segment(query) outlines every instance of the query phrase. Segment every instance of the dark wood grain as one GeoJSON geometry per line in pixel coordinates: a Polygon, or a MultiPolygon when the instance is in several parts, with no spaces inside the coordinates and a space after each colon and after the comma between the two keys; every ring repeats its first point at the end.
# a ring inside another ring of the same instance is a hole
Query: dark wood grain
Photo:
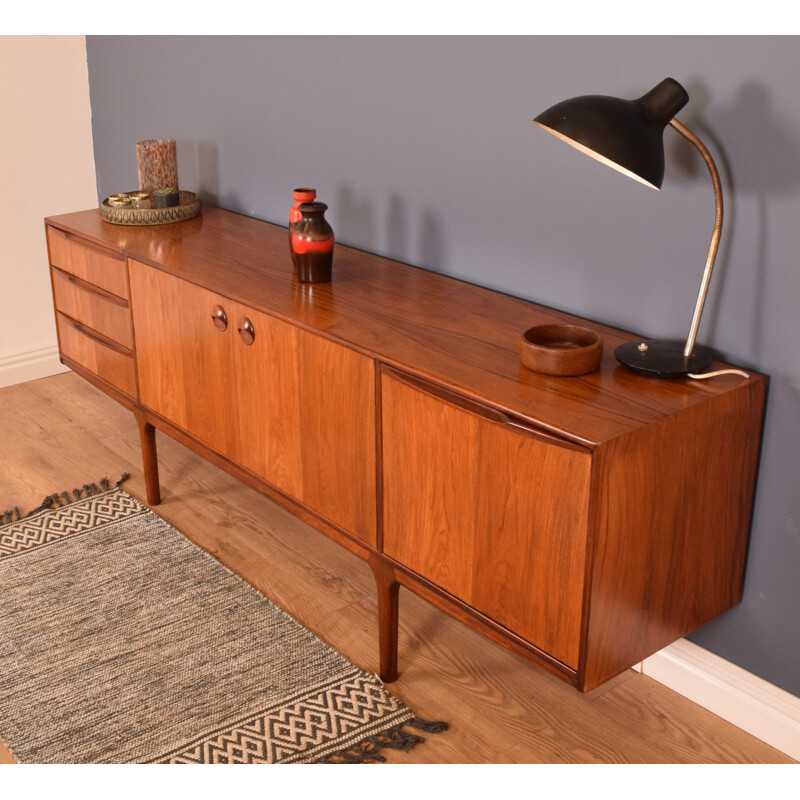
{"type": "MultiPolygon", "coordinates": [[[[388,679],[397,676],[399,584],[586,692],[734,605],[740,594],[754,488],[765,385],[763,377],[722,376],[710,381],[655,381],[618,366],[609,354],[628,334],[494,292],[338,245],[330,284],[304,285],[294,279],[284,228],[209,207],[196,219],[155,229],[122,229],[102,221],[95,210],[48,219],[50,251],[62,270],[98,286],[129,264],[137,373],[98,358],[104,336],[76,321],[58,327],[63,361],[138,415],[149,496],[158,491],[153,425],[285,507],[372,565],[378,588],[381,671],[388,679]],[[521,332],[539,324],[588,324],[602,336],[606,351],[598,371],[578,377],[551,377],[522,368],[517,348],[521,332]]],[[[106,349],[132,366],[135,354],[113,343],[106,349]]]]}
{"type": "Polygon", "coordinates": [[[595,457],[600,478],[594,517],[596,548],[593,561],[591,601],[584,669],[585,688],[591,688],[703,624],[739,602],[741,596],[760,433],[764,382],[740,382],[738,388],[714,402],[695,406],[603,448],[595,457]]]}
{"type": "Polygon", "coordinates": [[[578,666],[589,498],[591,453],[542,441],[521,430],[440,400],[386,373],[382,380],[383,416],[383,509],[384,553],[499,623],[575,670],[578,666]]]}
{"type": "Polygon", "coordinates": [[[156,439],[156,429],[147,419],[144,413],[138,407],[134,412],[139,429],[142,454],[143,469],[145,479],[147,503],[151,506],[159,505],[161,501],[161,496],[158,466],[156,439]]]}
{"type": "Polygon", "coordinates": [[[372,553],[368,560],[376,581],[378,614],[380,678],[386,682],[395,682],[399,676],[398,661],[399,609],[399,594],[400,584],[391,565],[384,559],[372,553]]]}
{"type": "Polygon", "coordinates": [[[586,374],[598,368],[602,356],[603,342],[596,332],[586,328],[570,325],[540,325],[525,331],[520,340],[520,359],[525,367],[539,373],[558,376],[577,376],[586,374]]]}
{"type": "Polygon", "coordinates": [[[242,304],[131,260],[131,301],[134,317],[142,404],[229,459],[370,544],[376,545],[374,417],[374,366],[371,359],[242,304]],[[218,307],[223,308],[229,320],[248,319],[252,325],[252,339],[249,344],[241,340],[237,326],[217,327],[218,307]]]}
{"type": "Polygon", "coordinates": [[[127,301],[123,301],[119,298],[56,268],[52,268],[52,282],[56,309],[120,344],[128,350],[133,349],[133,337],[130,312],[127,301]]]}
{"type": "Polygon", "coordinates": [[[135,398],[137,391],[136,377],[133,352],[61,313],[56,312],[57,326],[61,353],[99,376],[127,394],[135,398]]]}
{"type": "Polygon", "coordinates": [[[296,281],[286,240],[286,228],[206,206],[201,217],[186,222],[143,229],[123,228],[102,221],[96,209],[47,219],[52,226],[77,232],[103,247],[112,248],[263,312],[330,337],[382,361],[519,416],[542,428],[591,447],[729,390],[730,381],[657,381],[635,374],[617,364],[612,353],[617,345],[637,337],[609,327],[591,324],[574,316],[336,244],[332,282],[307,286],[296,281]],[[518,356],[520,335],[531,326],[549,323],[579,324],[597,331],[603,337],[605,348],[599,371],[575,379],[540,375],[523,367],[518,356]]]}
{"type": "Polygon", "coordinates": [[[128,298],[127,276],[124,259],[119,252],[94,244],[67,232],[46,226],[50,264],[62,270],[121,298],[128,298]]]}

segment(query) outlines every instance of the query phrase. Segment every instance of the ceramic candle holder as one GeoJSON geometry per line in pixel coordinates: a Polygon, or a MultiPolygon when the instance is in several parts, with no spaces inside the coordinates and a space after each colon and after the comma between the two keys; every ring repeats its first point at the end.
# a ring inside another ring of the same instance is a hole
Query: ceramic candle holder
{"type": "Polygon", "coordinates": [[[151,193],[157,189],[164,187],[179,188],[178,179],[176,148],[175,139],[152,139],[137,142],[136,147],[139,187],[140,191],[151,193]]]}

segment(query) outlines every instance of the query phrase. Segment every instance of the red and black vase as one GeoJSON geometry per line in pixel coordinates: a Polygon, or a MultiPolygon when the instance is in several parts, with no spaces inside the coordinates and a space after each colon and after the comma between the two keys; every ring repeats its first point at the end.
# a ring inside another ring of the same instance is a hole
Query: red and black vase
{"type": "Polygon", "coordinates": [[[294,226],[292,234],[292,251],[298,280],[305,283],[318,283],[330,281],[331,277],[334,245],[334,232],[323,215],[329,206],[320,202],[306,202],[297,206],[302,218],[294,226]]]}
{"type": "Polygon", "coordinates": [[[300,221],[301,215],[298,208],[300,204],[316,200],[316,189],[307,187],[294,189],[292,193],[294,204],[291,209],[289,215],[289,219],[288,232],[290,251],[293,263],[296,267],[294,250],[292,248],[292,234],[296,223],[300,221]]]}

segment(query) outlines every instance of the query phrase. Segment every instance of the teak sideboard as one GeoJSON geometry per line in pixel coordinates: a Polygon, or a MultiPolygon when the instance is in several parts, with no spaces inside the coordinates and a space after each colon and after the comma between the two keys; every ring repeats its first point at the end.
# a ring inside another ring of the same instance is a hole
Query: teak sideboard
{"type": "Polygon", "coordinates": [[[45,219],[60,352],[63,363],[134,413],[141,437],[148,504],[160,502],[155,430],[159,429],[259,490],[370,564],[378,591],[380,674],[385,681],[397,679],[398,587],[406,587],[479,631],[587,692],[733,606],[740,600],[753,499],[766,383],[759,375],[665,381],[640,376],[617,364],[612,353],[630,334],[450,278],[337,244],[331,283],[302,285],[293,275],[286,228],[207,206],[197,219],[159,226],[129,227],[106,223],[95,209],[45,219]],[[553,322],[582,324],[600,332],[606,347],[600,369],[580,377],[551,377],[526,370],[519,361],[519,336],[531,326],[553,322]]]}

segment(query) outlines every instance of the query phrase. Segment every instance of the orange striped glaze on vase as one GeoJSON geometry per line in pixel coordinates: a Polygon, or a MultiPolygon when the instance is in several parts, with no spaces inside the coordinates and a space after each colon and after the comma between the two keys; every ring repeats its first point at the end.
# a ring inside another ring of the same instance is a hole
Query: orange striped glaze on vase
{"type": "Polygon", "coordinates": [[[311,202],[316,199],[316,189],[308,187],[294,189],[292,193],[294,204],[290,210],[289,217],[288,234],[290,250],[293,264],[296,266],[295,259],[295,254],[292,248],[292,234],[296,223],[300,221],[302,215],[299,210],[299,205],[303,203],[311,202]]]}
{"type": "Polygon", "coordinates": [[[293,229],[291,242],[297,277],[300,282],[309,283],[318,283],[331,281],[333,254],[335,239],[333,230],[323,215],[328,207],[324,202],[305,202],[298,206],[301,217],[293,229]]]}

